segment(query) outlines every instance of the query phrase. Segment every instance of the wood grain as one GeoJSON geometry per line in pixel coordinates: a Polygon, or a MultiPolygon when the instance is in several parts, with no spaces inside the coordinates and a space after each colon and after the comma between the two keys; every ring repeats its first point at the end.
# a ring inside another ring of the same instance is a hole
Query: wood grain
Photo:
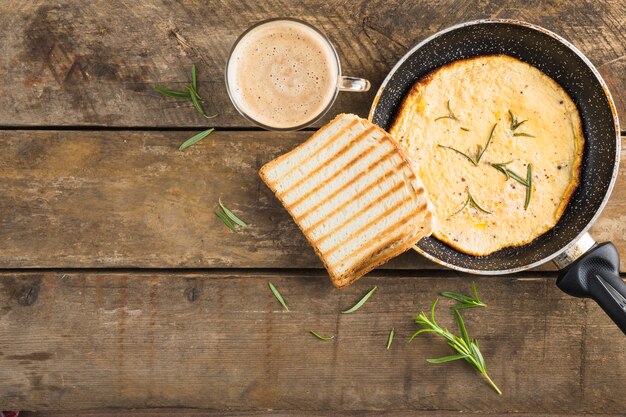
{"type": "MultiPolygon", "coordinates": [[[[385,410],[373,411],[336,411],[324,412],[267,410],[263,411],[230,411],[187,409],[162,409],[140,410],[122,410],[108,409],[110,410],[61,411],[22,412],[19,417],[177,417],[181,416],[190,417],[321,417],[459,417],[459,412],[441,411],[430,410],[426,411],[418,411],[414,410],[406,411],[389,411],[385,410]]],[[[463,413],[462,416],[477,417],[481,416],[498,417],[560,417],[623,417],[623,414],[557,414],[497,413],[485,412],[483,413],[463,413]]]]}
{"type": "MultiPolygon", "coordinates": [[[[67,268],[101,267],[196,268],[216,267],[291,268],[321,268],[320,262],[292,220],[271,192],[261,181],[257,172],[264,163],[304,141],[310,133],[218,132],[183,152],[176,147],[193,132],[150,132],[0,131],[0,191],[1,195],[0,268],[38,267],[67,268]],[[219,198],[251,225],[244,233],[233,234],[215,215],[219,198]]],[[[622,167],[612,198],[592,231],[597,239],[614,241],[621,253],[626,253],[626,162],[622,167]]],[[[385,268],[435,268],[439,267],[410,251],[389,263],[385,268]]],[[[626,256],[621,269],[626,268],[626,256]]],[[[550,264],[543,269],[554,269],[550,264]]]]}
{"type": "MultiPolygon", "coordinates": [[[[434,410],[499,413],[622,413],[626,406],[625,387],[626,351],[620,331],[594,303],[565,296],[554,286],[554,278],[535,274],[477,279],[479,294],[490,307],[463,312],[470,333],[478,339],[491,375],[505,393],[500,397],[463,362],[429,365],[424,358],[446,355],[450,351],[443,341],[425,334],[407,346],[407,339],[416,328],[412,321],[415,313],[427,307],[441,290],[470,291],[469,280],[453,273],[426,274],[379,272],[340,292],[332,287],[322,272],[300,270],[290,274],[262,271],[189,273],[7,272],[0,274],[0,402],[3,409],[51,409],[188,407],[227,410],[231,412],[272,410],[331,411],[385,410],[389,411],[434,410]],[[380,288],[358,312],[348,315],[338,314],[375,285],[380,288]],[[285,313],[266,286],[271,280],[289,303],[290,311],[285,313]],[[307,333],[312,329],[337,338],[331,342],[322,342],[307,333]],[[385,349],[388,332],[393,325],[398,333],[390,350],[385,349]]],[[[437,312],[438,322],[454,327],[447,300],[441,300],[437,312]]]]}
{"type": "Polygon", "coordinates": [[[198,63],[201,94],[207,97],[206,108],[221,114],[212,122],[217,126],[250,126],[230,104],[223,80],[223,69],[232,44],[240,33],[252,24],[270,17],[287,16],[306,20],[323,30],[337,47],[345,74],[367,77],[374,87],[367,95],[342,94],[326,119],[339,112],[351,112],[366,116],[377,87],[398,59],[415,43],[448,26],[480,18],[512,18],[530,21],[561,34],[588,55],[605,78],[614,96],[622,119],[626,119],[626,39],[623,29],[626,25],[626,4],[619,0],[590,1],[568,0],[548,3],[507,1],[492,2],[476,0],[460,2],[453,0],[426,1],[368,0],[351,1],[289,0],[266,2],[185,0],[173,3],[162,0],[147,2],[97,0],[77,3],[69,0],[55,2],[4,0],[0,17],[0,72],[3,81],[0,85],[0,125],[39,126],[176,126],[198,127],[207,123],[193,109],[191,104],[161,97],[152,90],[155,83],[181,88],[188,82],[191,63],[198,63]]]}

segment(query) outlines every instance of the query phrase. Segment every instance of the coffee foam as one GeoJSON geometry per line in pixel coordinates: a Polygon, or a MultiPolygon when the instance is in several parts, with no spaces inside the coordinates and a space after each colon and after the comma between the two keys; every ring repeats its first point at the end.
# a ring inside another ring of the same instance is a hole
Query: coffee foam
{"type": "Polygon", "coordinates": [[[297,22],[281,20],[266,23],[254,28],[243,37],[234,49],[228,64],[227,75],[231,96],[238,107],[251,118],[269,127],[282,128],[296,127],[305,124],[320,114],[332,100],[337,90],[338,67],[335,53],[326,39],[310,27],[297,22]]]}

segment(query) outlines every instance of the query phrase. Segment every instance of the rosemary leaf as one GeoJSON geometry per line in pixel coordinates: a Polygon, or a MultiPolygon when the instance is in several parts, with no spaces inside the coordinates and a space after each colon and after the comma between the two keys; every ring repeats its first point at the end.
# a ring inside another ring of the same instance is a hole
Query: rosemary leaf
{"type": "Polygon", "coordinates": [[[529,137],[534,138],[535,136],[525,133],[521,132],[522,133],[514,133],[513,136],[516,137],[522,136],[525,137],[529,137]]]}
{"type": "Polygon", "coordinates": [[[516,117],[511,111],[512,110],[508,110],[508,112],[510,119],[510,130],[513,131],[514,131],[520,126],[528,120],[524,120],[520,122],[519,123],[516,117]]]}
{"type": "Polygon", "coordinates": [[[469,202],[471,206],[478,210],[487,214],[491,214],[491,212],[484,209],[476,202],[469,191],[469,188],[467,189],[469,202]]]}
{"type": "Polygon", "coordinates": [[[393,326],[390,330],[387,342],[387,349],[389,350],[392,344],[393,339],[395,334],[395,329],[393,326]]]}
{"type": "Polygon", "coordinates": [[[463,205],[462,205],[460,209],[459,209],[451,215],[448,217],[450,218],[461,212],[466,208],[469,203],[470,199],[469,198],[469,194],[465,201],[463,205]]]}
{"type": "Polygon", "coordinates": [[[196,109],[202,116],[206,118],[210,118],[206,113],[203,108],[194,89],[193,89],[191,85],[186,86],[190,93],[191,99],[196,109]]]}
{"type": "Polygon", "coordinates": [[[187,91],[182,91],[174,90],[163,88],[159,86],[155,86],[154,89],[157,92],[163,95],[172,97],[180,99],[185,99],[189,100],[191,97],[189,92],[187,91]]]}
{"type": "Polygon", "coordinates": [[[477,292],[475,282],[472,282],[472,286],[474,298],[459,293],[448,291],[444,291],[440,294],[443,296],[454,300],[458,302],[458,304],[453,305],[453,309],[462,309],[480,307],[486,307],[487,305],[479,300],[477,292]]]}
{"type": "Polygon", "coordinates": [[[195,93],[197,93],[197,78],[196,65],[194,64],[192,64],[192,70],[191,68],[192,78],[192,86],[195,93]]]}
{"type": "Polygon", "coordinates": [[[453,361],[460,359],[464,359],[466,357],[463,355],[451,355],[449,356],[442,357],[438,358],[428,359],[425,360],[429,363],[435,364],[448,362],[453,361]]]}
{"type": "Polygon", "coordinates": [[[439,144],[438,143],[438,147],[451,150],[461,155],[469,161],[475,166],[477,166],[477,162],[470,156],[467,154],[452,147],[439,144]]]}
{"type": "Polygon", "coordinates": [[[317,338],[324,341],[329,341],[334,339],[334,335],[329,337],[327,337],[323,336],[312,330],[310,330],[310,333],[317,338]]]}
{"type": "Polygon", "coordinates": [[[343,314],[347,314],[352,313],[356,311],[363,306],[363,305],[372,295],[377,289],[377,286],[374,286],[371,290],[360,299],[354,306],[347,310],[340,312],[343,314]]]}
{"type": "Polygon", "coordinates": [[[477,153],[476,161],[476,165],[479,163],[483,155],[489,146],[492,141],[493,136],[497,123],[495,123],[492,128],[487,142],[483,149],[481,151],[480,149],[477,153]]]}
{"type": "Polygon", "coordinates": [[[443,116],[438,117],[433,121],[437,121],[441,119],[451,119],[456,121],[460,121],[459,120],[454,114],[451,109],[450,104],[450,100],[448,100],[447,103],[448,114],[443,116]]]}
{"type": "Polygon", "coordinates": [[[236,216],[232,211],[225,207],[221,201],[221,199],[218,200],[220,206],[224,212],[228,217],[231,220],[235,223],[243,228],[245,228],[249,226],[243,221],[236,216]]]}
{"type": "Polygon", "coordinates": [[[214,128],[210,128],[195,135],[188,139],[182,144],[180,145],[179,150],[183,150],[189,147],[203,139],[213,132],[215,130],[214,128]]]}
{"type": "Polygon", "coordinates": [[[471,130],[469,129],[464,127],[460,127],[460,131],[461,130],[468,132],[471,130]]]}
{"type": "Polygon", "coordinates": [[[527,166],[527,176],[526,181],[527,185],[525,199],[525,204],[524,209],[526,210],[528,207],[530,202],[532,191],[532,165],[529,163],[527,166]]]}
{"type": "Polygon", "coordinates": [[[284,308],[287,312],[289,309],[285,301],[280,293],[276,288],[271,282],[267,282],[270,289],[275,297],[284,308]]]}
{"type": "Polygon", "coordinates": [[[505,163],[492,163],[491,166],[501,172],[506,176],[507,180],[511,178],[523,185],[528,187],[528,185],[527,181],[523,179],[523,178],[513,171],[509,169],[506,165],[510,164],[512,161],[505,163]]]}
{"type": "Polygon", "coordinates": [[[216,216],[221,219],[224,224],[234,232],[237,233],[238,231],[234,224],[232,223],[224,213],[217,211],[215,211],[216,216]]]}
{"type": "Polygon", "coordinates": [[[468,345],[470,344],[470,340],[468,335],[467,330],[461,315],[458,309],[454,309],[454,313],[457,324],[461,333],[461,337],[468,345]]]}

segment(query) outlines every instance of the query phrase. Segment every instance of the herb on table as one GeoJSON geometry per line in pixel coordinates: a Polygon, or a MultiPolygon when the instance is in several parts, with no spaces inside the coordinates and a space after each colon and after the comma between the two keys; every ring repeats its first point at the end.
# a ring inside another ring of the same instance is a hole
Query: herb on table
{"type": "MultiPolygon", "coordinates": [[[[518,121],[517,117],[510,111],[512,110],[508,110],[508,112],[510,119],[510,130],[514,132],[518,128],[524,123],[528,121],[526,120],[518,121]]],[[[534,136],[527,133],[514,133],[513,136],[516,137],[521,136],[530,137],[534,137],[534,136]]]]}
{"type": "Polygon", "coordinates": [[[229,227],[232,231],[237,232],[248,227],[248,225],[238,217],[222,203],[220,198],[220,200],[218,200],[221,210],[214,212],[224,223],[227,227],[229,227]]]}
{"type": "Polygon", "coordinates": [[[275,297],[284,308],[286,311],[290,311],[285,301],[280,293],[274,285],[270,282],[267,284],[275,297]]]}
{"type": "Polygon", "coordinates": [[[526,179],[524,179],[518,174],[508,168],[507,165],[513,161],[511,161],[504,163],[493,163],[490,165],[505,175],[507,180],[512,179],[516,181],[522,185],[526,187],[525,205],[524,208],[527,209],[529,205],[532,191],[532,164],[529,163],[527,166],[527,172],[526,179]]]}
{"type": "Polygon", "coordinates": [[[478,145],[476,151],[475,156],[469,152],[465,153],[455,148],[449,146],[438,144],[438,148],[439,147],[451,150],[461,155],[468,160],[475,166],[478,166],[479,162],[492,141],[494,132],[497,125],[497,123],[495,123],[492,128],[489,135],[488,139],[484,147],[478,145]]]}
{"type": "Polygon", "coordinates": [[[452,217],[457,214],[464,210],[468,205],[469,204],[471,208],[472,207],[486,214],[491,214],[491,212],[486,210],[479,205],[475,200],[471,194],[469,190],[469,187],[466,187],[467,197],[467,198],[461,208],[451,215],[449,216],[452,217]]]}
{"type": "Polygon", "coordinates": [[[455,115],[451,109],[450,104],[450,100],[447,101],[447,106],[448,114],[443,116],[438,117],[434,120],[437,121],[441,119],[451,119],[456,121],[460,121],[459,120],[455,115]]]}
{"type": "Polygon", "coordinates": [[[347,310],[340,312],[343,314],[347,314],[352,313],[356,311],[364,305],[365,303],[372,295],[377,289],[377,286],[375,286],[357,302],[354,306],[347,310]]]}
{"type": "MultiPolygon", "coordinates": [[[[191,75],[192,80],[191,84],[186,85],[186,91],[174,90],[168,89],[158,86],[154,87],[155,91],[163,95],[179,99],[183,99],[191,101],[197,111],[204,117],[208,119],[216,117],[217,115],[208,116],[201,104],[202,97],[198,94],[197,76],[197,72],[195,64],[192,64],[191,75]]],[[[179,150],[183,150],[209,135],[214,129],[211,128],[197,134],[185,141],[179,148],[179,150]]]]}
{"type": "Polygon", "coordinates": [[[186,140],[185,142],[180,145],[179,150],[183,150],[205,138],[215,130],[214,128],[210,128],[197,134],[186,140]]]}
{"type": "Polygon", "coordinates": [[[481,301],[478,296],[475,282],[472,282],[473,298],[459,293],[448,291],[444,291],[440,294],[443,296],[454,300],[458,302],[458,304],[453,305],[453,309],[463,309],[479,307],[486,307],[487,305],[481,301]]]}
{"type": "Polygon", "coordinates": [[[393,339],[395,334],[395,329],[393,326],[390,330],[388,337],[387,344],[387,350],[389,350],[392,344],[393,339]]]}
{"type": "Polygon", "coordinates": [[[312,330],[310,330],[310,333],[317,338],[324,341],[328,341],[333,340],[335,336],[334,335],[327,337],[323,336],[312,330]]]}
{"type": "Polygon", "coordinates": [[[417,317],[415,322],[423,328],[415,332],[410,339],[409,343],[418,335],[424,333],[434,333],[444,338],[449,346],[457,353],[453,355],[431,359],[427,359],[427,362],[437,364],[463,359],[481,374],[495,391],[501,395],[501,391],[488,375],[485,361],[479,349],[478,343],[476,339],[470,339],[464,322],[458,309],[453,310],[456,321],[461,335],[457,336],[446,329],[441,327],[436,323],[435,316],[435,308],[439,299],[435,299],[431,307],[431,312],[430,319],[422,312],[417,317]]]}

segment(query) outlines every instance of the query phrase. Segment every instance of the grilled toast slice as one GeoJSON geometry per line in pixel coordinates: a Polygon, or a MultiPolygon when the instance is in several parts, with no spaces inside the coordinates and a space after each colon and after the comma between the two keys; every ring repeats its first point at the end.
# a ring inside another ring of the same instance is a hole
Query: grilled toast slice
{"type": "Polygon", "coordinates": [[[300,146],[268,163],[260,169],[260,176],[286,208],[322,260],[335,286],[342,287],[350,284],[371,270],[410,248],[423,237],[431,234],[434,226],[434,217],[426,192],[411,162],[393,138],[385,131],[368,121],[351,114],[340,114],[300,146]]]}

